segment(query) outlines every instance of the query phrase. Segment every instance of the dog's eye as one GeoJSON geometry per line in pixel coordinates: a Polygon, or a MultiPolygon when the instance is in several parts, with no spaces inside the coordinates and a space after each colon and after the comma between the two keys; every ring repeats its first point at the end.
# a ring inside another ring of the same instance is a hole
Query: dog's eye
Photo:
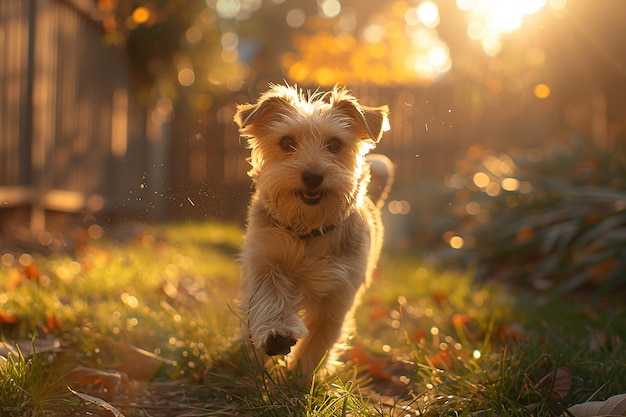
{"type": "Polygon", "coordinates": [[[280,140],[279,145],[284,151],[290,152],[294,150],[295,148],[295,141],[289,136],[285,136],[280,140]]]}
{"type": "Polygon", "coordinates": [[[343,143],[339,139],[335,138],[331,138],[328,142],[326,147],[330,152],[335,153],[339,152],[342,148],[343,147],[343,143]]]}

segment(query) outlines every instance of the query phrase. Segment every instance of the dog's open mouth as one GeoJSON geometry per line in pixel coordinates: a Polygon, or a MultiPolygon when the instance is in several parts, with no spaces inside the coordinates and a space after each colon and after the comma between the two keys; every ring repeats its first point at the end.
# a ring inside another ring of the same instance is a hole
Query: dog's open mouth
{"type": "Polygon", "coordinates": [[[310,205],[314,205],[318,203],[320,203],[319,202],[323,196],[323,194],[319,191],[307,190],[305,190],[301,192],[300,196],[304,203],[310,205]]]}

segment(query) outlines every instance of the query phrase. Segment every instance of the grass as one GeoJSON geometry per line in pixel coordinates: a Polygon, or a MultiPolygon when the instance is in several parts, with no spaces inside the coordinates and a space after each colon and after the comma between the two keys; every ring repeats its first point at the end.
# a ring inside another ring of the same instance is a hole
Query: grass
{"type": "Polygon", "coordinates": [[[588,302],[583,297],[561,300],[473,281],[470,275],[434,269],[408,254],[384,254],[377,274],[357,313],[357,330],[344,364],[331,375],[319,375],[310,384],[286,370],[279,359],[269,368],[262,367],[254,351],[241,342],[240,320],[235,309],[239,278],[236,256],[242,233],[237,227],[209,224],[180,224],[139,229],[120,242],[101,239],[76,248],[75,253],[46,256],[7,251],[0,254],[0,328],[4,344],[0,349],[0,409],[3,415],[113,415],[112,411],[72,393],[68,388],[95,397],[127,416],[212,416],[217,415],[288,416],[425,416],[458,415],[541,416],[562,415],[569,405],[591,399],[600,400],[622,392],[626,365],[623,342],[626,335],[625,308],[615,300],[588,302]],[[545,381],[561,367],[569,369],[571,388],[555,397],[556,384],[545,381]]]}

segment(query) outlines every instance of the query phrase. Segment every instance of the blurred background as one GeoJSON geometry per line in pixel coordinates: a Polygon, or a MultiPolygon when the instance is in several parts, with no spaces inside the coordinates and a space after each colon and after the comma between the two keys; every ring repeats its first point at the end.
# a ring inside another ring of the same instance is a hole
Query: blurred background
{"type": "Polygon", "coordinates": [[[248,152],[232,120],[237,103],[254,102],[270,83],[296,83],[305,90],[345,83],[364,105],[390,105],[391,126],[377,150],[390,156],[397,166],[397,179],[386,215],[388,247],[398,251],[427,250],[446,262],[470,265],[478,257],[486,275],[529,278],[537,288],[561,266],[592,259],[568,274],[567,284],[589,282],[595,274],[610,281],[613,273],[622,277],[626,260],[626,156],[626,3],[622,0],[316,0],[0,0],[0,219],[5,237],[28,233],[45,245],[69,231],[68,223],[85,229],[95,223],[105,228],[131,219],[146,222],[214,220],[243,224],[250,187],[246,159],[248,152]]]}

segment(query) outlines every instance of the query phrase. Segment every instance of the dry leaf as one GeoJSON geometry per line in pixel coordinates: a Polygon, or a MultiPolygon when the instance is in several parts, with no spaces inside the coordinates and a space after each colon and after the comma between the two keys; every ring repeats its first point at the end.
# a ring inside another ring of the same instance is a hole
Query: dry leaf
{"type": "Polygon", "coordinates": [[[78,385],[92,394],[97,394],[108,401],[115,401],[117,391],[120,386],[125,387],[130,393],[131,389],[128,377],[125,373],[113,370],[103,370],[79,366],[74,367],[65,377],[68,381],[78,385]]]}
{"type": "Polygon", "coordinates": [[[367,352],[363,346],[357,344],[351,349],[349,356],[350,360],[358,363],[359,365],[364,366],[368,373],[375,377],[390,380],[392,375],[387,372],[386,369],[389,364],[388,358],[384,357],[377,357],[367,352]]]}
{"type": "Polygon", "coordinates": [[[592,401],[572,406],[568,410],[574,417],[603,417],[626,416],[626,394],[620,394],[611,397],[604,401],[592,401]]]}
{"type": "Polygon", "coordinates": [[[96,397],[86,394],[80,393],[74,390],[68,386],[68,390],[75,395],[81,398],[86,401],[99,406],[111,412],[116,417],[124,417],[124,415],[116,408],[107,402],[100,398],[96,397]]]}
{"type": "Polygon", "coordinates": [[[107,344],[114,358],[114,363],[106,363],[107,367],[119,370],[124,372],[132,379],[143,381],[150,381],[157,375],[163,364],[173,364],[174,362],[148,351],[132,345],[131,344],[109,340],[107,344]]]}
{"type": "Polygon", "coordinates": [[[441,350],[430,356],[429,355],[428,360],[433,367],[441,369],[452,369],[452,359],[448,351],[441,350]]]}
{"type": "Polygon", "coordinates": [[[2,326],[7,325],[5,324],[12,325],[18,323],[20,320],[20,318],[4,311],[0,309],[0,326],[2,326]]]}
{"type": "Polygon", "coordinates": [[[551,372],[542,378],[534,388],[538,390],[549,393],[552,400],[556,402],[561,402],[566,398],[569,393],[572,386],[572,375],[569,369],[564,367],[558,367],[555,371],[551,372]]]}

